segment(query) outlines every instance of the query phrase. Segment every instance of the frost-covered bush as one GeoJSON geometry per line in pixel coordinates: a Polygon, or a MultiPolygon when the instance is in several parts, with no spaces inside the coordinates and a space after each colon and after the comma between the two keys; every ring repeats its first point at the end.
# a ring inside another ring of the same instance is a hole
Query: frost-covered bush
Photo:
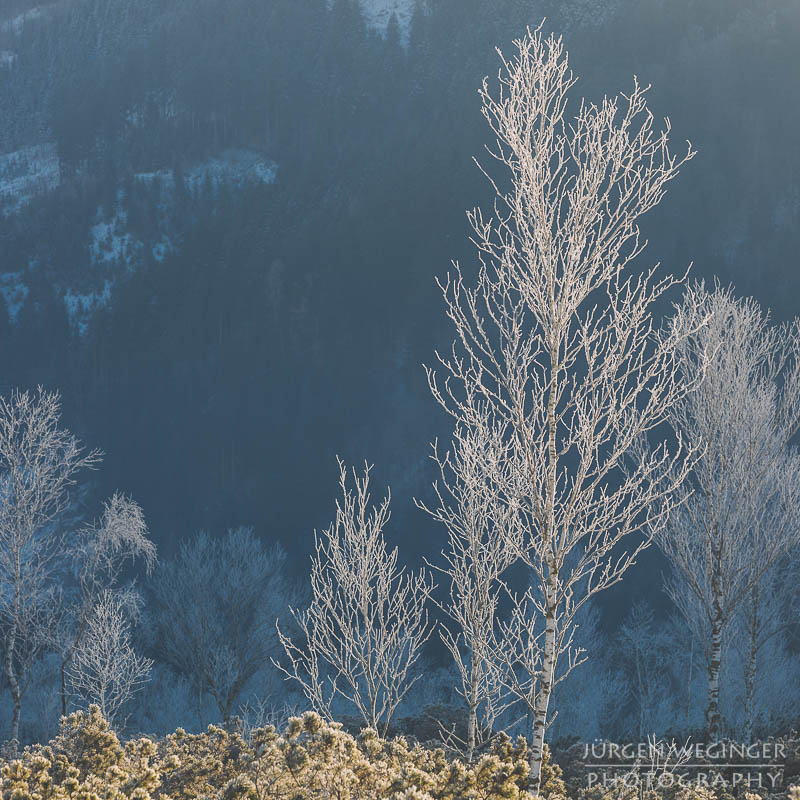
{"type": "MultiPolygon", "coordinates": [[[[78,711],[62,719],[60,734],[47,745],[28,746],[20,757],[0,762],[0,794],[14,800],[151,800],[194,800],[201,797],[217,800],[286,800],[335,798],[341,800],[456,800],[531,799],[525,788],[528,773],[527,746],[521,737],[515,742],[502,735],[491,750],[470,767],[457,760],[449,760],[442,749],[428,749],[400,738],[381,740],[373,729],[364,729],[356,738],[344,732],[340,723],[326,723],[314,712],[291,718],[283,734],[268,726],[253,731],[247,740],[238,732],[211,726],[203,734],[189,734],[180,729],[159,742],[143,737],[122,744],[94,704],[88,712],[78,711]]],[[[558,768],[547,766],[541,792],[546,797],[563,797],[564,789],[558,768]]]]}

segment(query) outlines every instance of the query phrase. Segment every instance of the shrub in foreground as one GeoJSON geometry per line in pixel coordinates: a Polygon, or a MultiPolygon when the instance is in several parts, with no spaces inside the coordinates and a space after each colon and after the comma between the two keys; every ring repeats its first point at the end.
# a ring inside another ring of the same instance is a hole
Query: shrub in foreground
{"type": "MultiPolygon", "coordinates": [[[[78,711],[62,719],[59,735],[47,745],[27,746],[18,758],[0,762],[0,790],[3,800],[194,800],[201,797],[217,800],[300,800],[316,798],[355,800],[531,800],[525,788],[528,772],[528,749],[522,736],[515,741],[501,734],[491,751],[471,765],[447,758],[442,748],[429,749],[400,737],[389,741],[379,738],[373,729],[365,729],[356,737],[345,732],[340,723],[326,723],[314,712],[291,718],[283,734],[269,726],[254,730],[247,741],[239,734],[211,725],[203,734],[188,734],[181,729],[157,742],[143,736],[121,744],[95,704],[86,712],[78,711]]],[[[564,795],[559,769],[547,765],[543,793],[553,798],[564,795]]]]}

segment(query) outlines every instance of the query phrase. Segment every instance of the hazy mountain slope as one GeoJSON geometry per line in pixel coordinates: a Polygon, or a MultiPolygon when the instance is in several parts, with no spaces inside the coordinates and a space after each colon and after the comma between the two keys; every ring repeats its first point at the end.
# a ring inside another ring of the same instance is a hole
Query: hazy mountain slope
{"type": "Polygon", "coordinates": [[[385,27],[389,20],[392,13],[395,13],[403,29],[407,28],[413,10],[414,0],[361,0],[365,15],[370,22],[378,27],[385,27]]]}
{"type": "MultiPolygon", "coordinates": [[[[488,138],[476,91],[484,74],[496,75],[495,43],[510,53],[510,40],[547,13],[549,26],[565,36],[582,93],[594,99],[629,88],[634,73],[652,86],[655,116],[671,115],[676,151],[686,136],[700,149],[642,231],[652,242],[642,264],[658,260],[678,272],[694,258],[696,276],[719,275],[773,307],[779,319],[796,312],[798,235],[797,106],[790,103],[797,37],[797,0],[624,0],[625,13],[609,16],[612,3],[599,1],[437,0],[404,46],[373,31],[396,6],[389,0],[368,0],[368,31],[353,12],[355,0],[62,0],[50,10],[0,31],[0,51],[16,54],[0,72],[0,288],[14,324],[0,318],[0,365],[9,385],[61,387],[75,428],[110,455],[100,480],[133,493],[166,543],[198,528],[250,523],[303,553],[314,525],[327,525],[337,453],[355,462],[367,457],[398,496],[395,519],[413,559],[437,541],[409,500],[429,485],[426,442],[449,431],[430,401],[421,366],[451,337],[434,281],[456,257],[468,270],[476,265],[463,210],[489,201],[487,185],[471,161],[488,138]],[[751,15],[748,6],[769,5],[770,13],[751,15]]],[[[18,2],[6,22],[37,6],[18,2]]],[[[401,20],[412,4],[397,0],[401,20]]]]}

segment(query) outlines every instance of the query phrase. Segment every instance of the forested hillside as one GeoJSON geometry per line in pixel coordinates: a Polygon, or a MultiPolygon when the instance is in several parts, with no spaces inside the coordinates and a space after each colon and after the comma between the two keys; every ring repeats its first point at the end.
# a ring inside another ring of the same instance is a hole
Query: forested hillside
{"type": "Polygon", "coordinates": [[[414,561],[442,546],[410,499],[430,492],[429,442],[448,427],[429,396],[422,367],[450,339],[434,280],[457,257],[468,272],[475,267],[464,210],[487,202],[490,189],[471,161],[488,139],[475,94],[483,76],[497,68],[493,51],[547,16],[546,28],[563,33],[584,95],[596,99],[610,87],[627,92],[633,73],[654,86],[649,99],[656,113],[669,112],[675,138],[689,138],[700,153],[647,224],[648,258],[678,273],[694,260],[693,275],[733,280],[739,292],[754,294],[782,320],[796,313],[799,203],[795,45],[800,27],[796,0],[619,0],[615,4],[596,0],[429,0],[398,8],[376,1],[365,16],[355,0],[58,0],[52,3],[6,0],[0,24],[0,289],[0,358],[3,386],[60,388],[71,429],[107,454],[103,471],[92,477],[91,496],[98,499],[123,486],[142,504],[162,553],[174,554],[179,539],[198,530],[253,525],[262,538],[285,543],[292,572],[304,572],[314,529],[328,518],[336,455],[376,463],[376,482],[391,484],[395,496],[393,529],[414,561]]]}

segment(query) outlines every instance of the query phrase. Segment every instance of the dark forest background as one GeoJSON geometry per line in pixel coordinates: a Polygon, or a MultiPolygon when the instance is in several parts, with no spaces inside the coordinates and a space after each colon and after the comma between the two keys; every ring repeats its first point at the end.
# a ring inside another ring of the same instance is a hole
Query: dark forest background
{"type": "MultiPolygon", "coordinates": [[[[161,559],[175,554],[179,540],[203,528],[218,536],[228,528],[250,524],[265,542],[282,542],[291,574],[306,575],[314,528],[326,527],[334,511],[338,454],[350,463],[373,462],[375,494],[391,484],[394,508],[389,538],[412,567],[436,557],[446,537],[411,500],[430,497],[429,441],[448,437],[449,423],[430,397],[423,368],[452,338],[434,276],[446,274],[451,258],[474,269],[465,209],[491,201],[491,189],[471,160],[489,139],[476,91],[484,75],[497,73],[496,44],[507,51],[529,23],[562,33],[579,81],[573,96],[594,99],[631,88],[633,74],[652,86],[650,104],[657,116],[669,115],[676,151],[688,137],[699,152],[644,224],[650,244],[641,260],[680,273],[693,261],[692,277],[733,282],[739,294],[752,294],[781,321],[798,314],[800,231],[798,60],[800,6],[792,0],[425,0],[382,26],[373,26],[354,0],[63,0],[52,4],[4,0],[0,9],[0,200],[0,387],[60,389],[64,423],[86,444],[107,454],[81,499],[89,517],[115,489],[129,493],[143,508],[161,559]]],[[[613,631],[638,595],[666,614],[659,573],[665,566],[654,549],[602,603],[602,626],[613,631]]]]}

